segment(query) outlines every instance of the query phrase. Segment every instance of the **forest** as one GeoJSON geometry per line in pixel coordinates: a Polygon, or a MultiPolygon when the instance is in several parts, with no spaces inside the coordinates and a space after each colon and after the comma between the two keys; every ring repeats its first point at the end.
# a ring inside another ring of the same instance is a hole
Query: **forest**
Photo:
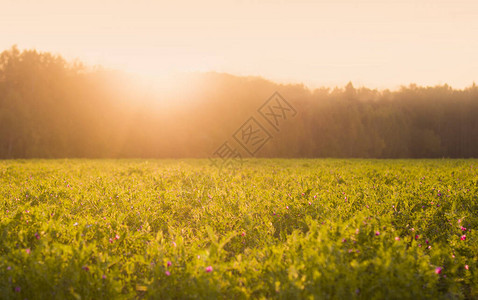
{"type": "Polygon", "coordinates": [[[446,85],[427,87],[410,84],[393,91],[354,87],[351,82],[344,87],[327,87],[312,89],[300,84],[278,84],[259,77],[243,77],[214,72],[186,74],[178,77],[174,84],[157,87],[140,82],[135,76],[120,71],[88,66],[78,61],[68,61],[59,55],[33,50],[20,50],[15,46],[0,53],[0,158],[203,158],[210,157],[226,141],[238,148],[242,157],[280,157],[389,158],[461,158],[478,157],[478,88],[474,83],[467,88],[459,90],[446,85]],[[271,139],[252,155],[236,144],[233,135],[250,117],[262,123],[264,130],[270,133],[271,139]],[[294,117],[287,118],[277,129],[261,119],[259,109],[277,91],[296,113],[294,117]]]}

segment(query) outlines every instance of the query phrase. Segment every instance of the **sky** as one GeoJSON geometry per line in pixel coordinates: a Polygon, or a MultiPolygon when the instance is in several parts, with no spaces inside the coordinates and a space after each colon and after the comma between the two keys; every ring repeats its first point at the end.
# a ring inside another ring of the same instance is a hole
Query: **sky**
{"type": "Polygon", "coordinates": [[[327,0],[319,1],[241,0],[165,1],[85,0],[72,2],[61,0],[0,0],[0,51],[8,49],[15,44],[21,49],[35,49],[59,54],[69,60],[78,59],[89,65],[101,65],[110,68],[128,71],[141,77],[166,78],[175,73],[216,71],[245,76],[260,76],[281,83],[302,83],[311,88],[326,86],[342,86],[350,81],[356,86],[393,89],[412,83],[420,85],[448,84],[455,88],[464,88],[478,81],[478,0],[444,0],[390,1],[327,0]]]}

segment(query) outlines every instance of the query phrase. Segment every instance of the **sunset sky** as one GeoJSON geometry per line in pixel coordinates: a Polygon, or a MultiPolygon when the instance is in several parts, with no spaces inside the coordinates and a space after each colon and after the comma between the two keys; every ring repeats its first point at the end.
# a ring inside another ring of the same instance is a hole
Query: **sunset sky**
{"type": "Polygon", "coordinates": [[[225,72],[240,75],[256,75],[280,82],[301,82],[310,87],[341,85],[351,81],[357,86],[394,89],[404,84],[433,85],[447,83],[456,88],[462,88],[478,81],[478,0],[439,1],[403,1],[364,1],[342,0],[316,1],[243,0],[199,1],[78,1],[74,4],[63,0],[34,1],[16,0],[2,0],[0,7],[0,50],[6,50],[16,43],[20,49],[36,49],[60,54],[69,59],[77,58],[90,65],[98,64],[152,77],[164,77],[176,72],[205,71],[225,72]]]}

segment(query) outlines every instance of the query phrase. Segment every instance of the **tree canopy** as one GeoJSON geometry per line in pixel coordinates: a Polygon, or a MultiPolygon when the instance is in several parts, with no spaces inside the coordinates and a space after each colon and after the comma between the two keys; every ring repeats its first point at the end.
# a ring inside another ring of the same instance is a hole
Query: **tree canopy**
{"type": "MultiPolygon", "coordinates": [[[[424,87],[411,84],[396,91],[356,88],[350,83],[343,88],[323,88],[311,90],[301,85],[287,85],[277,84],[258,77],[242,77],[211,72],[191,74],[183,77],[175,93],[169,94],[151,90],[145,85],[139,85],[126,73],[98,68],[89,68],[78,62],[69,62],[59,56],[33,50],[20,51],[15,47],[0,53],[0,158],[56,158],[75,157],[98,158],[140,157],[150,158],[209,157],[225,140],[234,143],[233,135],[251,116],[263,124],[272,137],[255,155],[261,157],[339,157],[394,158],[478,157],[478,89],[475,84],[463,90],[453,89],[447,85],[424,87]],[[263,120],[257,110],[277,91],[296,111],[297,115],[284,121],[278,130],[263,120]]],[[[249,155],[237,145],[244,157],[249,155]]]]}

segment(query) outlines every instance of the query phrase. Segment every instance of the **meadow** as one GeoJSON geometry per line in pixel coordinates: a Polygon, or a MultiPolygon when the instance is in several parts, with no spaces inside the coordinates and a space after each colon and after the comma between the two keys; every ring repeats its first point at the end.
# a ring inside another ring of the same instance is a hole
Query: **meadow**
{"type": "Polygon", "coordinates": [[[235,169],[218,170],[206,160],[5,160],[0,162],[0,299],[248,299],[474,299],[478,298],[478,172],[478,160],[429,160],[249,159],[235,169]]]}

